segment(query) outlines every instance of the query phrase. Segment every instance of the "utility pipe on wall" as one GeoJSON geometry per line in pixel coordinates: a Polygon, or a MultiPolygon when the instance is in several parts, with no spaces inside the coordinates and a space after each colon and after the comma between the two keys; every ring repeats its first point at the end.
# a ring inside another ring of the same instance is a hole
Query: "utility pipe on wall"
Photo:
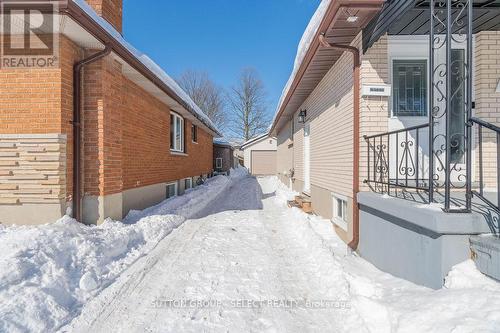
{"type": "Polygon", "coordinates": [[[327,41],[324,32],[319,37],[320,45],[326,48],[333,48],[350,52],[353,56],[353,118],[353,170],[352,168],[353,176],[353,203],[352,216],[353,238],[348,245],[353,249],[357,249],[359,241],[359,209],[357,199],[357,195],[359,191],[359,144],[360,140],[359,135],[359,124],[360,102],[360,71],[361,63],[359,50],[355,46],[330,43],[327,41]]]}
{"type": "Polygon", "coordinates": [[[110,54],[112,50],[110,46],[106,46],[104,50],[98,52],[74,64],[73,69],[73,122],[72,120],[73,128],[73,196],[72,215],[77,221],[81,221],[82,214],[81,203],[81,146],[81,103],[82,105],[81,96],[81,85],[82,87],[81,76],[82,70],[85,65],[92,63],[110,54]]]}

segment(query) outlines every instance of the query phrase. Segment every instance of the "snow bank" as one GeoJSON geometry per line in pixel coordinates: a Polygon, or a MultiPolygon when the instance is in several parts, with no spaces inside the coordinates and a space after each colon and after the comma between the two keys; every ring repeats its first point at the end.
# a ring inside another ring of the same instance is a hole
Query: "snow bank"
{"type": "MultiPolygon", "coordinates": [[[[309,216],[298,209],[294,208],[287,213],[287,218],[296,237],[308,247],[312,260],[318,260],[322,282],[327,290],[332,290],[337,297],[349,301],[353,311],[346,315],[341,323],[342,331],[371,332],[497,332],[500,322],[500,284],[479,272],[472,260],[456,265],[449,273],[445,281],[445,286],[439,290],[432,290],[395,277],[379,270],[371,264],[350,251],[343,241],[335,234],[330,221],[316,216],[309,216]]],[[[295,194],[274,178],[268,181],[276,184],[276,200],[282,205],[295,194]]]]}
{"type": "Polygon", "coordinates": [[[231,172],[231,177],[219,176],[210,179],[204,184],[188,191],[185,195],[166,200],[158,205],[139,212],[131,212],[123,223],[108,219],[100,226],[85,226],[67,216],[54,223],[35,227],[23,226],[0,226],[0,332],[25,331],[41,332],[56,330],[76,316],[85,303],[109,285],[128,267],[140,257],[148,253],[165,237],[192,215],[205,208],[213,199],[233,182],[247,175],[246,169],[240,168],[231,172]]]}
{"type": "Polygon", "coordinates": [[[172,198],[161,203],[155,206],[150,207],[142,211],[131,210],[124,220],[124,223],[133,223],[139,220],[145,216],[171,214],[180,215],[188,219],[196,215],[207,207],[211,203],[211,199],[217,196],[227,189],[231,182],[248,175],[248,170],[241,166],[235,169],[230,169],[230,177],[219,176],[208,179],[204,184],[199,186],[194,189],[187,190],[184,195],[172,198]]]}
{"type": "Polygon", "coordinates": [[[81,305],[110,283],[128,266],[140,256],[146,253],[183,221],[182,217],[173,215],[160,217],[154,216],[146,217],[134,225],[126,225],[110,220],[97,227],[85,226],[68,217],[63,218],[55,223],[36,227],[0,227],[0,331],[4,332],[17,330],[44,331],[57,327],[71,318],[81,305]]]}

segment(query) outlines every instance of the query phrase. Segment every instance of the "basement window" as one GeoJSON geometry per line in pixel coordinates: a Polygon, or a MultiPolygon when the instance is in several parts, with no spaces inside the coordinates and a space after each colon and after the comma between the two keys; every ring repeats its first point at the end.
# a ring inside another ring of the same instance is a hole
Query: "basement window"
{"type": "Polygon", "coordinates": [[[347,231],[348,221],[349,217],[348,216],[348,199],[342,195],[332,194],[333,206],[333,216],[332,221],[337,225],[343,229],[347,231]]]}
{"type": "Polygon", "coordinates": [[[166,198],[168,199],[177,196],[178,192],[177,186],[177,182],[172,182],[174,183],[167,184],[166,191],[166,198]]]}
{"type": "Polygon", "coordinates": [[[347,222],[347,203],[346,201],[341,199],[337,199],[337,218],[341,219],[342,221],[347,222]]]}
{"type": "Polygon", "coordinates": [[[192,178],[185,178],[184,181],[185,186],[185,190],[190,189],[194,186],[191,185],[193,184],[192,182],[192,178]]]}
{"type": "Polygon", "coordinates": [[[177,152],[184,152],[184,119],[177,114],[171,112],[170,119],[170,150],[177,152]]]}

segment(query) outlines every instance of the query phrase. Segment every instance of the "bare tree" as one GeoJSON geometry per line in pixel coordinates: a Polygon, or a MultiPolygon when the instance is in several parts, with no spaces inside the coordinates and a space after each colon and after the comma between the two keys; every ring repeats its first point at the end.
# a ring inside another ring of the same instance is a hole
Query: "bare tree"
{"type": "Polygon", "coordinates": [[[267,103],[266,98],[267,94],[264,87],[263,83],[255,69],[249,68],[242,70],[237,83],[228,94],[228,104],[230,116],[230,123],[229,130],[234,137],[247,141],[259,134],[265,133],[268,128],[270,119],[267,114],[267,103]]]}
{"type": "Polygon", "coordinates": [[[188,70],[183,73],[177,80],[178,84],[183,88],[190,97],[212,121],[220,130],[224,129],[227,121],[224,106],[225,108],[224,94],[223,90],[212,81],[207,73],[198,71],[188,70]]]}

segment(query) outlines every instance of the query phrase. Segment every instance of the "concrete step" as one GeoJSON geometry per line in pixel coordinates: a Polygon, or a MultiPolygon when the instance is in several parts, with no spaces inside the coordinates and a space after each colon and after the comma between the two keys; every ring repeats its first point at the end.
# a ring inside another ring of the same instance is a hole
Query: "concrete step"
{"type": "Polygon", "coordinates": [[[471,247],[472,257],[478,269],[484,274],[495,279],[500,281],[500,238],[496,235],[479,235],[477,236],[471,236],[469,240],[471,247]]]}
{"type": "Polygon", "coordinates": [[[301,209],[305,212],[309,214],[313,212],[312,208],[312,204],[310,198],[306,196],[298,195],[299,196],[295,196],[295,200],[293,201],[288,201],[288,206],[291,207],[296,207],[301,209]]]}

